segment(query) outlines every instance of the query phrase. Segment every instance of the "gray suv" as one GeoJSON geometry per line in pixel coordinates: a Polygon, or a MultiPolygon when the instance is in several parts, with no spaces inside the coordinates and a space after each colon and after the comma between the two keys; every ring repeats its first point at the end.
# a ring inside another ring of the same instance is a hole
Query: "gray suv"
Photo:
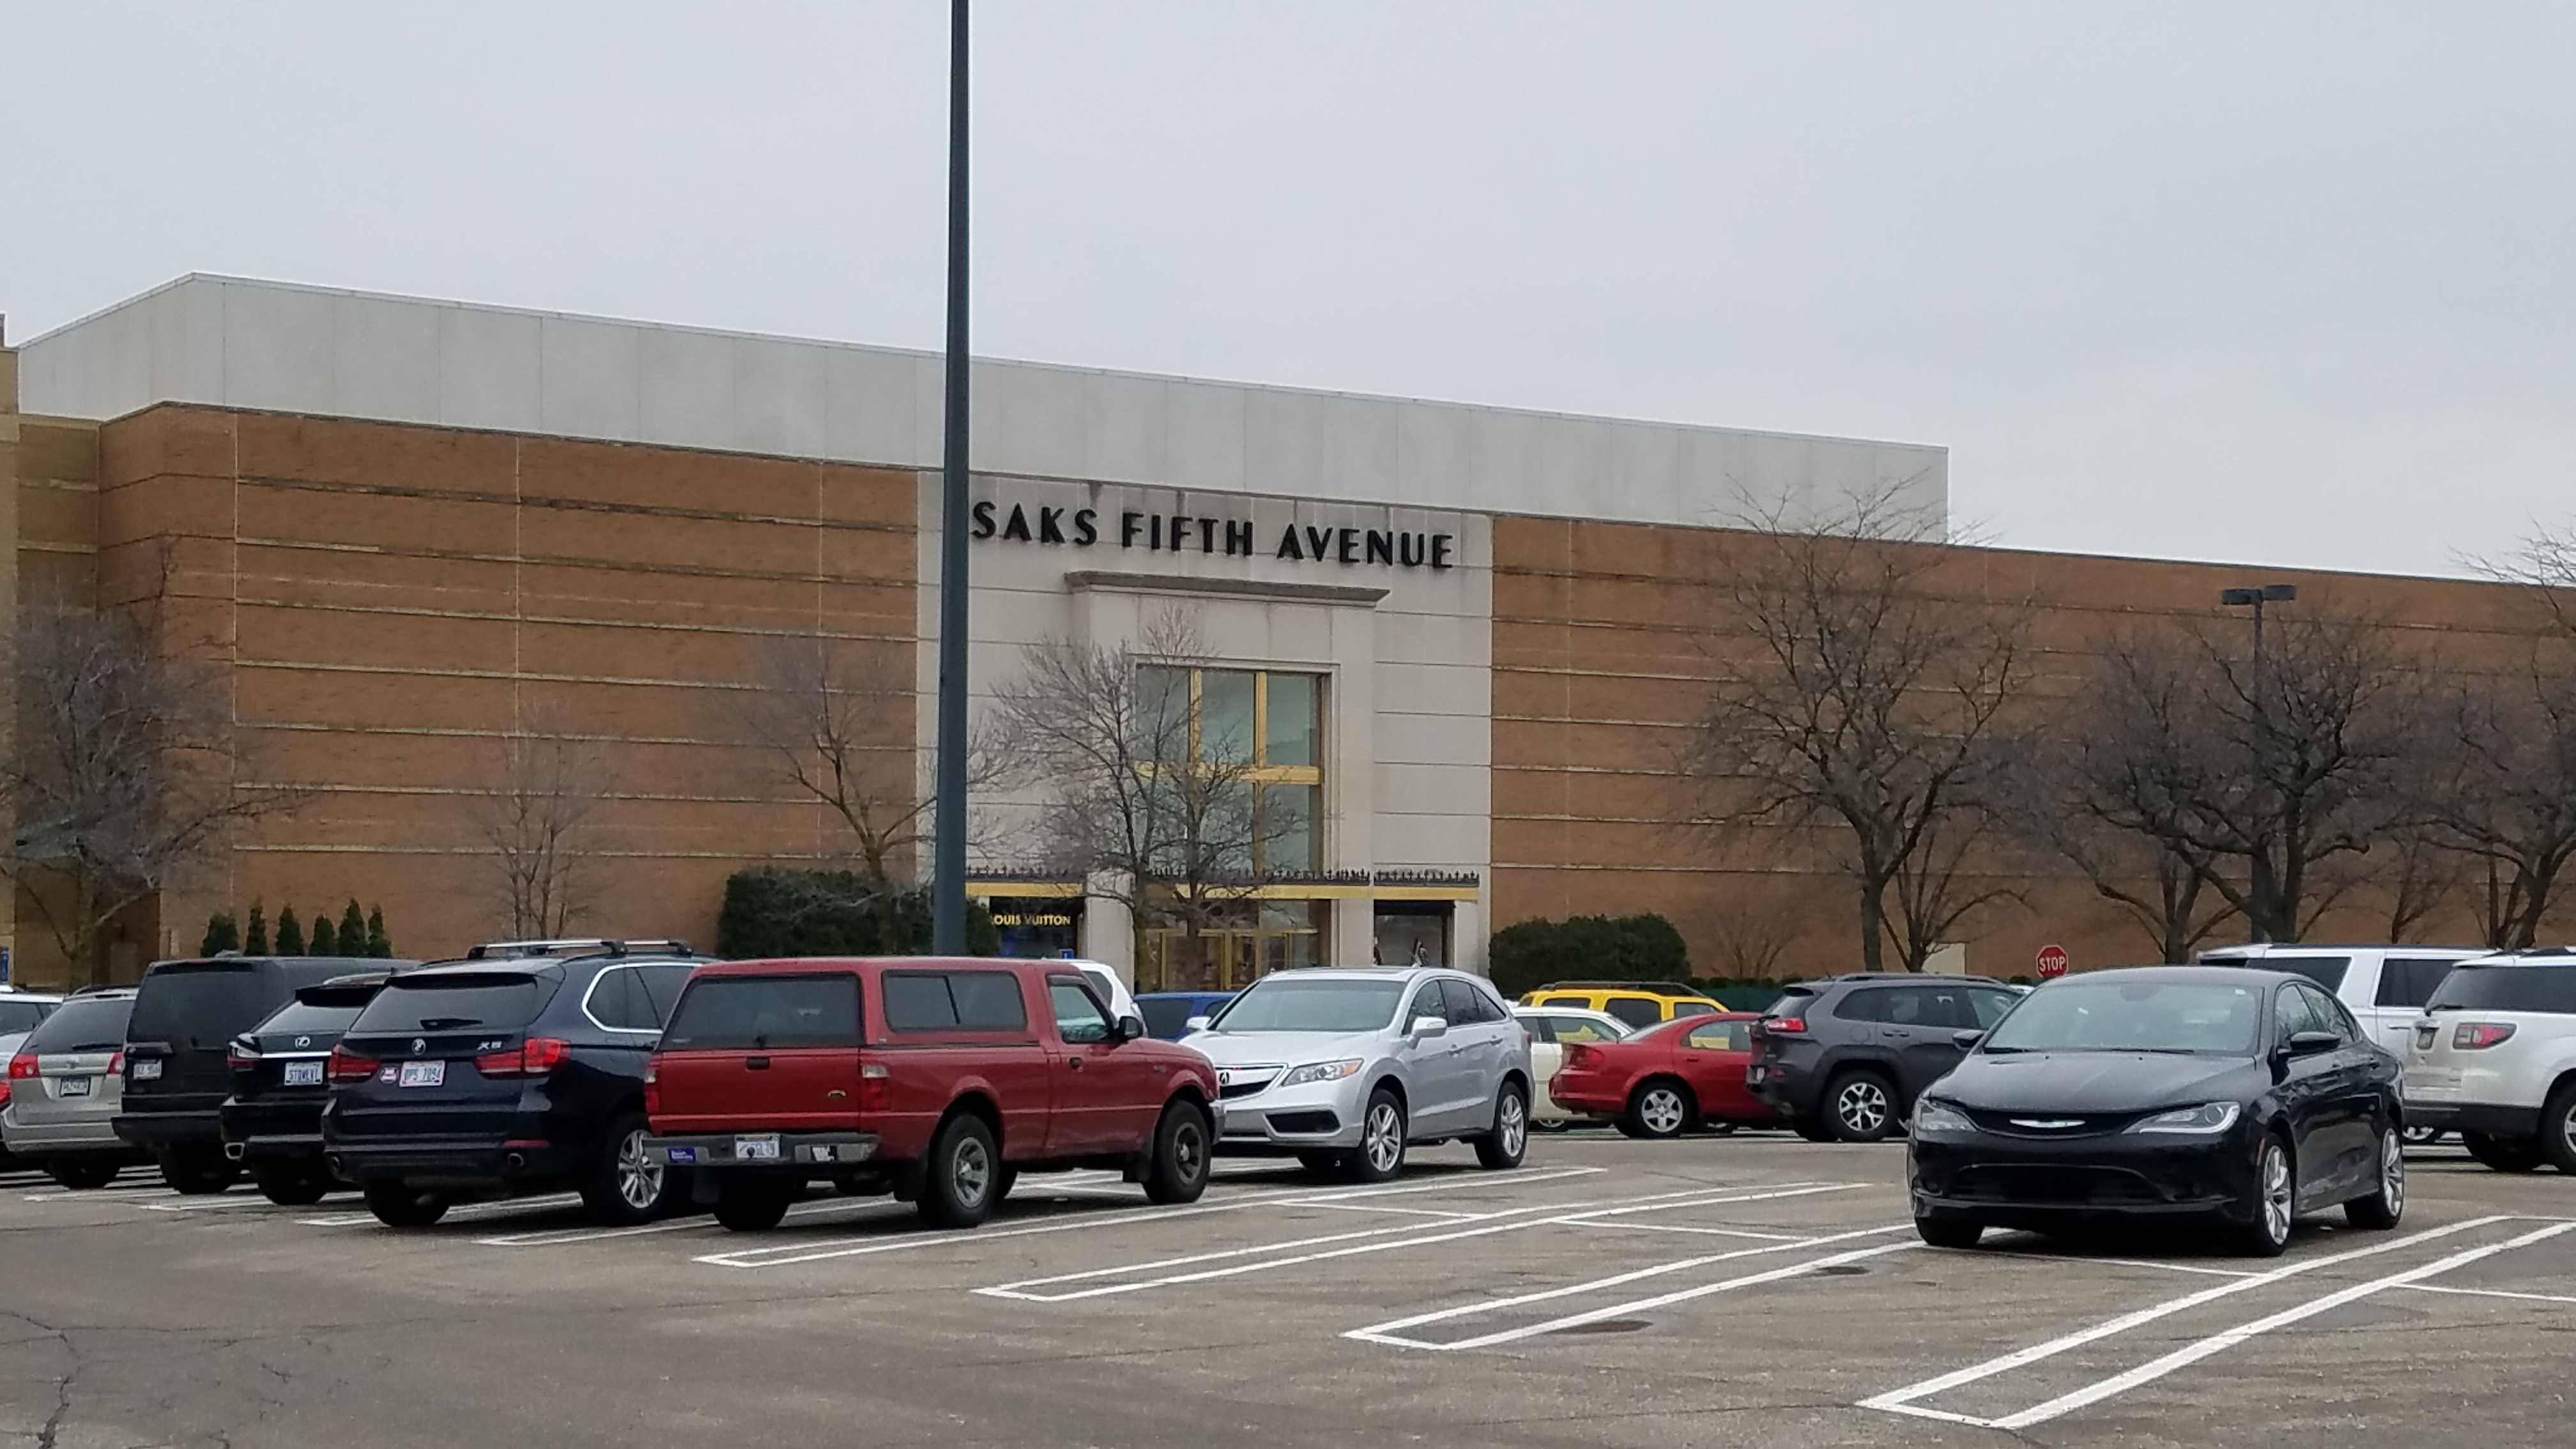
{"type": "Polygon", "coordinates": [[[1363,1182],[1383,1182],[1401,1174],[1409,1145],[1471,1140],[1486,1168],[1515,1168],[1525,1155],[1533,1079],[1528,1036],[1487,982],[1465,973],[1435,968],[1304,968],[1264,976],[1182,1040],[1215,1066],[1222,1100],[1220,1152],[1294,1154],[1312,1171],[1343,1171],[1363,1182]]]}
{"type": "Polygon", "coordinates": [[[1884,1139],[1901,1125],[1919,1093],[1957,1066],[1975,1037],[2001,1017],[2021,996],[2015,988],[1985,977],[1876,974],[1848,975],[1792,985],[1753,1025],[1747,1084],[1755,1097],[1783,1114],[1800,1135],[1814,1141],[1870,1142],[1884,1139]]]}

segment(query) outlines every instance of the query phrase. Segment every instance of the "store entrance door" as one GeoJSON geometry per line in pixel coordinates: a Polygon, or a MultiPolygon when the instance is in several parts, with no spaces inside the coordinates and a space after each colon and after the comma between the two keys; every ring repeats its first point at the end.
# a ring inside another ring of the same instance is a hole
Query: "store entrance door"
{"type": "Polygon", "coordinates": [[[1161,927],[1143,932],[1139,953],[1138,990],[1239,990],[1268,972],[1289,967],[1320,964],[1324,902],[1243,902],[1244,909],[1229,913],[1229,923],[1203,928],[1193,943],[1185,930],[1161,927]]]}

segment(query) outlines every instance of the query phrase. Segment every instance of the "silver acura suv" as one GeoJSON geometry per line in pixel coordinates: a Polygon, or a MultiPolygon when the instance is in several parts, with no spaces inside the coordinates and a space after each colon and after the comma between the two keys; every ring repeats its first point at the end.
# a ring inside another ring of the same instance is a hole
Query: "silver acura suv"
{"type": "Polygon", "coordinates": [[[1462,972],[1432,968],[1305,968],[1277,972],[1259,979],[1184,1039],[1216,1066],[1223,1103],[1220,1153],[1294,1153],[1311,1171],[1341,1170],[1364,1182],[1383,1182],[1401,1173],[1409,1145],[1471,1140],[1484,1167],[1499,1169],[1520,1165],[1527,1143],[1532,1072],[1528,1036],[1487,982],[1462,972]]]}

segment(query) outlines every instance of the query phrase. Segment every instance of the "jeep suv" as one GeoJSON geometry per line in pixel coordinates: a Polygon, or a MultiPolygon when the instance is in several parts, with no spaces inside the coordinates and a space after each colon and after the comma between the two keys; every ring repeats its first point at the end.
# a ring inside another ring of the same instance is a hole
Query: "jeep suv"
{"type": "Polygon", "coordinates": [[[1787,1118],[1794,1130],[1811,1141],[1869,1142],[1884,1139],[1901,1125],[1917,1095],[1956,1066],[1967,1050],[1961,1038],[1990,1028],[2021,996],[2014,988],[1986,977],[1872,974],[1821,979],[1790,986],[1751,1028],[1753,1055],[1745,1076],[1754,1096],[1787,1118]]]}
{"type": "Polygon", "coordinates": [[[1120,1170],[1156,1203],[1192,1202],[1205,1188],[1216,1131],[1216,1075],[1200,1053],[1146,1037],[1140,1016],[1118,1014],[1080,966],[1065,960],[807,959],[734,962],[702,969],[690,981],[648,1070],[647,1101],[655,1134],[647,1149],[659,1169],[695,1172],[693,1191],[730,1230],[772,1228],[808,1183],[828,1180],[851,1192],[890,1192],[939,1227],[972,1227],[989,1215],[1021,1172],[1089,1166],[1120,1170]]]}
{"type": "Polygon", "coordinates": [[[320,1124],[332,1171],[358,1185],[371,1211],[390,1227],[428,1227],[457,1200],[577,1190],[593,1216],[614,1224],[641,1224],[685,1198],[685,1189],[644,1153],[646,1061],[689,975],[703,961],[679,942],[586,940],[494,943],[474,948],[466,958],[392,976],[352,1021],[325,1065],[332,1088],[320,1124]]]}
{"type": "Polygon", "coordinates": [[[126,1030],[121,1103],[113,1125],[118,1137],[156,1158],[166,1184],[184,1194],[221,1193],[237,1179],[240,1169],[225,1153],[218,1109],[233,1085],[227,1052],[235,1038],[275,1012],[300,988],[353,972],[385,968],[386,962],[361,958],[220,956],[168,961],[150,966],[139,985],[126,1030]]]}
{"type": "Polygon", "coordinates": [[[2403,1081],[2408,1124],[2458,1130],[2472,1157],[2495,1170],[2521,1172],[2547,1163],[2576,1174],[2576,950],[2562,949],[2481,957],[2462,962],[2436,988],[2409,1042],[2403,1081]]]}

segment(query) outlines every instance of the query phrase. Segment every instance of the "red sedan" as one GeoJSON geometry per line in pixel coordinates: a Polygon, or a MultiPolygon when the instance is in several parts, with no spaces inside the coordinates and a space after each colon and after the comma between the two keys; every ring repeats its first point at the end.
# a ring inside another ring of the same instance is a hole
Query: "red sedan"
{"type": "Polygon", "coordinates": [[[1778,1126],[1779,1116],[1749,1093],[1745,1072],[1751,1056],[1749,1028],[1757,1013],[1729,1013],[1691,1017],[1664,1023],[1618,1041],[1568,1045],[1562,1067],[1548,1088],[1556,1103],[1579,1116],[1614,1119],[1622,1132],[1633,1137],[1670,1138],[1699,1127],[1778,1126]]]}

